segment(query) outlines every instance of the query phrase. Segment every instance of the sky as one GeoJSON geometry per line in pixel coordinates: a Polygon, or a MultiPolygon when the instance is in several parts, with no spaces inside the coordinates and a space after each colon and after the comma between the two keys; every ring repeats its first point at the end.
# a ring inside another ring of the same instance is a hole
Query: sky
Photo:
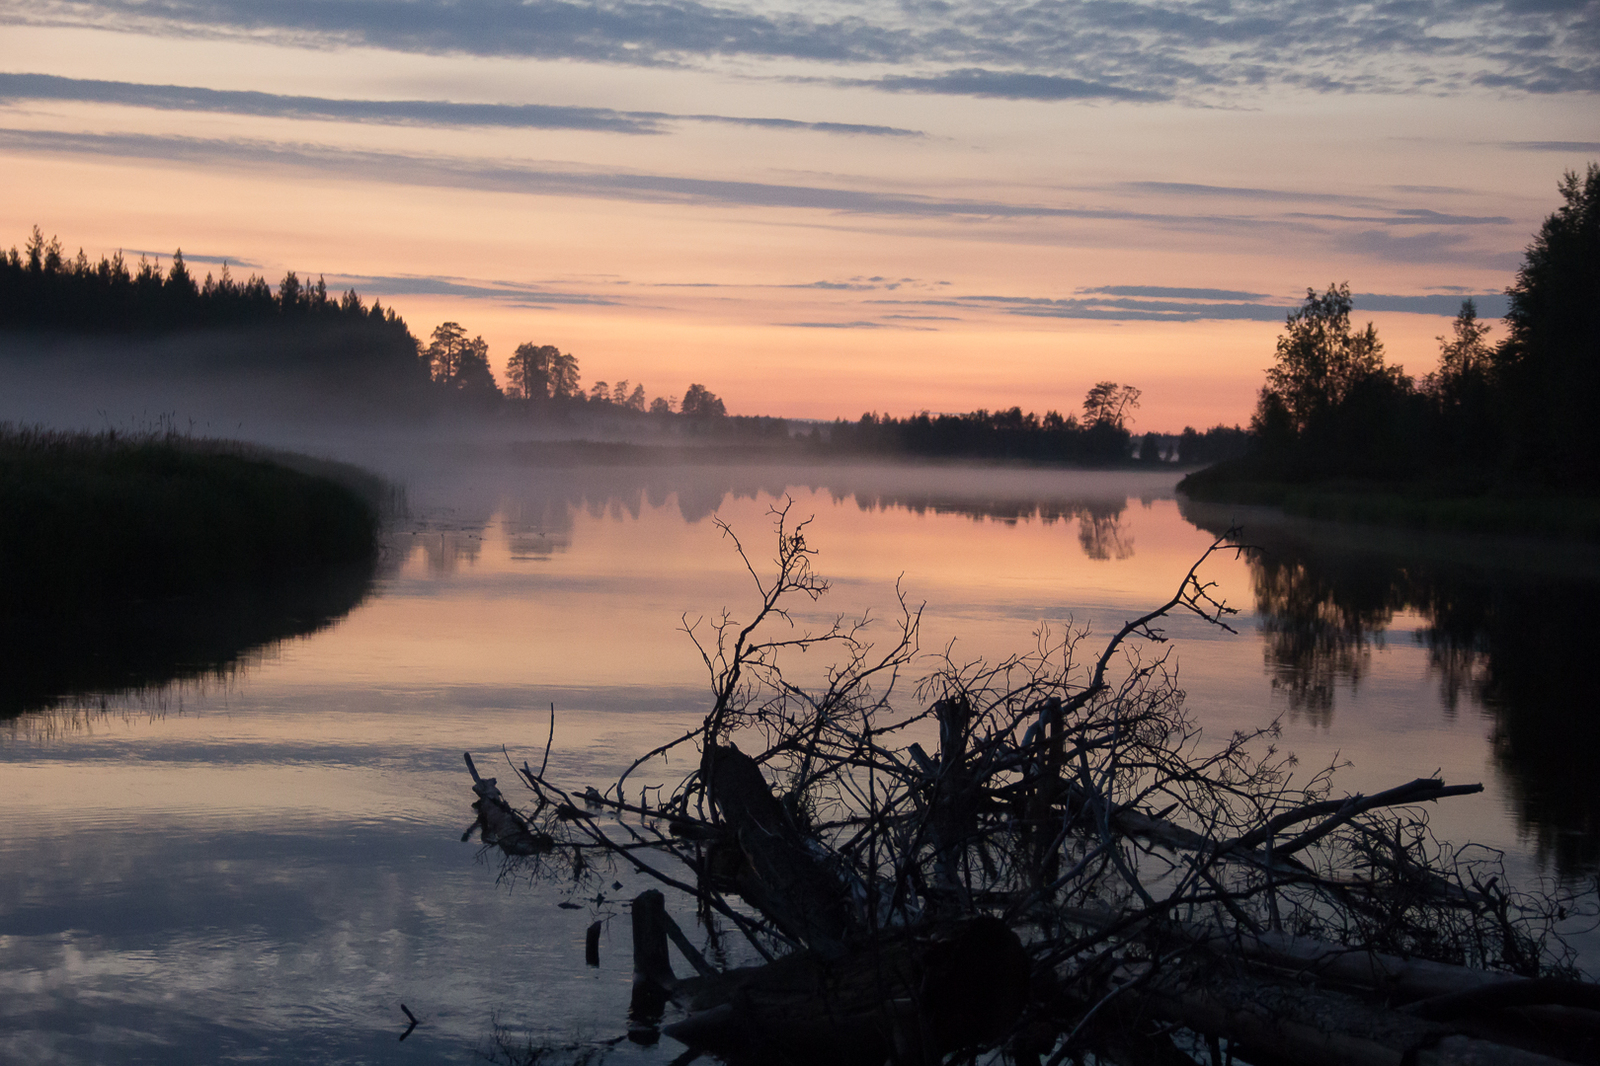
{"type": "Polygon", "coordinates": [[[185,257],[193,268],[278,279],[289,269],[396,307],[420,338],[447,319],[486,339],[497,371],[518,343],[554,344],[578,356],[585,382],[629,380],[656,397],[704,383],[735,413],[817,418],[1012,407],[1073,412],[1097,380],[1133,384],[1144,392],[1134,429],[1163,431],[1247,420],[1286,313],[1312,289],[1348,281],[1360,322],[1374,321],[1391,361],[1425,374],[1464,295],[1496,317],[1527,242],[1555,206],[1561,173],[1600,158],[1600,0],[1283,0],[884,0],[808,4],[779,0],[0,0],[0,246],[22,245],[34,224],[75,252],[185,257]]]}

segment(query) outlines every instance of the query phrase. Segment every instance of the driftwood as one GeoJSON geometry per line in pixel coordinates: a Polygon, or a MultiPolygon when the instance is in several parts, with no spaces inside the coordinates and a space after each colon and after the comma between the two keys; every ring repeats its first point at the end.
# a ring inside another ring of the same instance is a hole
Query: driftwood
{"type": "Polygon", "coordinates": [[[649,878],[692,907],[706,936],[741,935],[754,966],[711,967],[653,889],[633,900],[635,995],[630,1021],[636,1040],[664,1035],[734,1062],[932,1063],[1002,1048],[1014,1062],[1190,1063],[1521,1064],[1600,1061],[1600,988],[1577,979],[1553,924],[1593,904],[1512,893],[1496,870],[1433,842],[1420,807],[1482,790],[1426,777],[1366,796],[1334,796],[1330,769],[1297,781],[1271,727],[1205,749],[1162,652],[1161,618],[1181,610],[1226,628],[1230,612],[1191,568],[1171,601],[1125,624],[1081,667],[1074,658],[1083,634],[1041,635],[1038,650],[996,664],[943,662],[917,686],[915,709],[897,712],[890,695],[916,652],[917,613],[902,603],[898,640],[874,653],[858,622],[809,636],[783,632],[788,600],[822,595],[802,530],[779,511],[775,574],[764,578],[742,553],[761,600],[750,622],[686,623],[712,679],[712,707],[699,727],[643,755],[607,790],[571,791],[524,763],[518,771],[533,800],[519,809],[473,769],[478,829],[514,865],[555,876],[584,876],[602,860],[649,878]],[[782,657],[828,645],[842,653],[819,692],[784,679],[782,657]],[[667,756],[689,751],[687,775],[665,778],[667,756]],[[694,974],[678,977],[668,956],[674,943],[694,974]]]}
{"type": "Polygon", "coordinates": [[[667,945],[672,926],[659,891],[649,890],[633,900],[633,923],[636,979],[635,1019],[652,992],[681,1006],[686,1016],[660,1029],[665,1036],[736,1061],[784,1063],[865,1063],[938,1061],[947,1052],[994,1043],[1008,1035],[1027,1001],[1030,960],[1015,932],[997,919],[984,917],[946,924],[933,931],[904,930],[853,945],[849,952],[828,956],[802,949],[771,963],[679,979],[672,974],[667,945]]]}

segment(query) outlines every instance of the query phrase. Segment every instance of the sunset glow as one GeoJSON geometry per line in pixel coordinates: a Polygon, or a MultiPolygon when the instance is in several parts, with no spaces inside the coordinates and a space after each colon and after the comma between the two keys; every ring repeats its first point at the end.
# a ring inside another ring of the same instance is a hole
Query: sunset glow
{"type": "Polygon", "coordinates": [[[345,2],[264,7],[228,0],[24,2],[0,1],[0,148],[6,171],[0,242],[21,244],[34,223],[75,251],[168,257],[179,245],[194,269],[278,277],[291,269],[396,307],[419,337],[448,319],[486,337],[497,373],[520,341],[554,344],[579,356],[585,381],[627,379],[663,396],[704,381],[737,413],[852,419],[867,410],[1076,409],[1090,383],[1112,378],[1144,389],[1136,430],[1245,421],[1285,312],[1311,287],[1349,280],[1359,318],[1376,320],[1391,360],[1422,374],[1463,295],[1494,316],[1530,235],[1554,206],[1559,175],[1600,155],[1595,4],[1530,8],[1494,3],[1337,7],[1310,4],[1061,3],[789,5],[770,3],[345,2]]]}

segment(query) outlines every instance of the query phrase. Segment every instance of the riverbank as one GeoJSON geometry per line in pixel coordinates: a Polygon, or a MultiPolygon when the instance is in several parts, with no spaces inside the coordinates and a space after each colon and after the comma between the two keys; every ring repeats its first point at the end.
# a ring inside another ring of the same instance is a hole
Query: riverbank
{"type": "Polygon", "coordinates": [[[265,583],[296,572],[371,559],[376,551],[383,482],[346,465],[278,453],[235,442],[184,437],[176,434],[68,433],[0,426],[0,614],[59,615],[118,601],[153,599],[208,590],[265,583]]]}
{"type": "Polygon", "coordinates": [[[1526,536],[1600,543],[1600,498],[1500,489],[1470,489],[1450,482],[1374,482],[1347,480],[1296,483],[1271,480],[1244,460],[1231,460],[1191,473],[1181,480],[1176,489],[1181,495],[1207,503],[1276,507],[1291,516],[1328,521],[1362,523],[1426,531],[1526,536]]]}

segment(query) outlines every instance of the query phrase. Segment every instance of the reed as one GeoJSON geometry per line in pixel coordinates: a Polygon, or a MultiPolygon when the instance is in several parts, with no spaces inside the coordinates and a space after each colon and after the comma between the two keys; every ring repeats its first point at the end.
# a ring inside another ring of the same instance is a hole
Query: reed
{"type": "Polygon", "coordinates": [[[381,485],[376,479],[336,464],[286,456],[235,442],[191,437],[172,432],[77,433],[0,424],[0,613],[49,615],[70,613],[108,602],[160,598],[215,588],[263,583],[296,571],[371,558],[376,551],[381,485]]]}

